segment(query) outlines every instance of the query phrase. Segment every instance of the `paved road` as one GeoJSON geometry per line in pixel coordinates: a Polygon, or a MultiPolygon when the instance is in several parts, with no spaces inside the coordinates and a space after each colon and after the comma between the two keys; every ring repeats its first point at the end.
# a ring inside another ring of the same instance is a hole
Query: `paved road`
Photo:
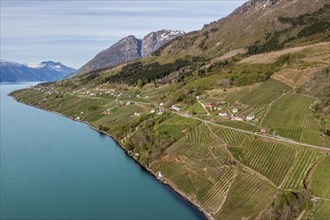
{"type": "Polygon", "coordinates": [[[274,137],[261,134],[257,134],[253,132],[245,130],[235,128],[223,125],[218,124],[202,119],[201,119],[185,113],[171,111],[174,113],[179,115],[183,117],[189,118],[201,121],[202,122],[216,126],[233,130],[244,133],[251,134],[257,136],[266,138],[274,140],[288,143],[312,148],[325,151],[330,153],[330,149],[329,148],[325,148],[309,144],[299,142],[284,138],[280,137],[274,137]]]}

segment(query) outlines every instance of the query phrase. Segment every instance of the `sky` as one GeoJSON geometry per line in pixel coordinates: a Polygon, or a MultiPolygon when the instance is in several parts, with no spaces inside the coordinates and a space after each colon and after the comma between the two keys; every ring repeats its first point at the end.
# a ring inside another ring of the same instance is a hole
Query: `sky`
{"type": "Polygon", "coordinates": [[[0,58],[6,60],[25,64],[51,60],[52,61],[59,61],[68,66],[79,68],[90,60],[99,52],[109,47],[124,37],[131,35],[141,38],[150,32],[164,29],[181,30],[188,32],[201,29],[203,25],[219,19],[229,14],[236,8],[245,2],[245,0],[183,0],[179,1],[173,0],[148,0],[144,1],[134,0],[115,1],[97,0],[1,0],[1,30],[1,43],[0,58]]]}

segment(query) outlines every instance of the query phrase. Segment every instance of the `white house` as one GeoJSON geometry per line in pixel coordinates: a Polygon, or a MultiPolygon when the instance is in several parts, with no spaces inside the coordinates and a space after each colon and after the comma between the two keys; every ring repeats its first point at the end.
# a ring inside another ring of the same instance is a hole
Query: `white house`
{"type": "Polygon", "coordinates": [[[164,106],[164,102],[162,102],[158,105],[160,106],[164,106]]]}
{"type": "Polygon", "coordinates": [[[248,121],[254,120],[255,116],[247,116],[246,119],[248,121]]]}
{"type": "Polygon", "coordinates": [[[134,116],[140,116],[140,113],[136,112],[135,111],[134,116]]]}
{"type": "Polygon", "coordinates": [[[159,178],[159,179],[164,177],[164,174],[160,171],[158,171],[157,174],[157,178],[159,178]]]}
{"type": "Polygon", "coordinates": [[[180,111],[180,108],[175,105],[171,105],[173,106],[171,107],[173,110],[180,111]]]}
{"type": "Polygon", "coordinates": [[[228,116],[227,113],[219,113],[219,116],[226,117],[228,116]]]}
{"type": "Polygon", "coordinates": [[[232,111],[233,113],[237,113],[238,111],[238,109],[237,108],[233,108],[232,111]]]}
{"type": "Polygon", "coordinates": [[[150,112],[150,114],[152,114],[156,112],[156,110],[155,109],[151,109],[150,112]]]}

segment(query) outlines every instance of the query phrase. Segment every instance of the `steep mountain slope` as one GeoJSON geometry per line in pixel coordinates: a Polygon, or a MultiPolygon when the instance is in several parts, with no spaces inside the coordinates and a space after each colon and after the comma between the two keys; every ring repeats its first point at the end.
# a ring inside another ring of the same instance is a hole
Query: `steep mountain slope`
{"type": "Polygon", "coordinates": [[[168,42],[176,38],[185,34],[183,31],[163,30],[159,31],[150,33],[143,38],[142,42],[141,55],[142,57],[146,57],[150,55],[152,52],[156,50],[163,45],[168,42]]]}
{"type": "Polygon", "coordinates": [[[168,55],[181,54],[205,56],[212,59],[220,56],[236,49],[248,49],[248,47],[254,45],[256,42],[260,44],[268,43],[268,47],[263,51],[269,51],[301,44],[301,40],[308,44],[307,38],[315,42],[325,40],[329,37],[330,16],[329,9],[325,9],[318,13],[317,11],[330,1],[325,0],[250,0],[226,17],[204,26],[201,31],[189,33],[180,39],[176,40],[165,46],[154,54],[161,55],[168,55]],[[289,18],[297,18],[296,23],[291,23],[289,18]],[[312,12],[317,13],[310,16],[305,15],[312,12]],[[323,32],[328,34],[323,34],[319,36],[316,35],[323,32]],[[284,30],[289,30],[289,34],[284,30]],[[305,14],[304,17],[298,17],[305,14]]]}
{"type": "Polygon", "coordinates": [[[56,81],[62,79],[76,71],[75,69],[66,66],[59,62],[45,61],[41,63],[30,64],[24,65],[13,62],[1,60],[0,63],[0,71],[1,69],[0,80],[2,82],[11,82],[34,81],[56,81]]]}
{"type": "Polygon", "coordinates": [[[116,65],[130,61],[149,56],[152,52],[156,50],[163,45],[168,42],[179,36],[181,36],[185,33],[183,31],[161,30],[156,32],[152,32],[147,35],[141,40],[132,35],[124,38],[114,44],[109,48],[104,50],[99,53],[90,61],[79,69],[77,75],[83,74],[97,70],[116,66],[116,65]]]}

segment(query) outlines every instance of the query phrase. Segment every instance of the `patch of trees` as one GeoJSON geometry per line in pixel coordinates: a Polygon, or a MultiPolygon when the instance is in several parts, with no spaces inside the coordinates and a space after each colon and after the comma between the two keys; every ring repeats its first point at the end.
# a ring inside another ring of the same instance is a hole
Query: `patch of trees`
{"type": "Polygon", "coordinates": [[[330,24],[329,19],[330,9],[330,5],[328,4],[314,13],[309,13],[301,15],[298,17],[278,17],[278,21],[284,24],[289,24],[290,27],[279,31],[275,31],[271,33],[267,33],[263,42],[257,40],[253,45],[249,45],[247,54],[250,55],[266,52],[277,50],[284,48],[286,44],[298,39],[305,37],[305,38],[313,36],[318,34],[325,35],[321,39],[329,37],[329,32],[330,24]],[[290,35],[295,32],[293,30],[298,30],[298,34],[294,35],[290,35]]]}
{"type": "Polygon", "coordinates": [[[286,191],[279,194],[275,200],[272,205],[263,215],[261,219],[296,219],[304,208],[307,206],[311,206],[311,204],[310,200],[312,197],[312,192],[307,189],[303,190],[305,191],[299,192],[294,192],[286,191]]]}
{"type": "Polygon", "coordinates": [[[175,140],[169,136],[169,135],[162,131],[157,128],[163,121],[169,118],[169,114],[165,113],[163,115],[157,116],[144,115],[139,118],[136,122],[131,123],[128,127],[126,126],[126,133],[135,133],[127,139],[124,147],[128,150],[133,150],[141,155],[139,159],[142,164],[147,165],[154,160],[160,158],[163,154],[164,150],[173,144],[175,140]]]}
{"type": "Polygon", "coordinates": [[[124,66],[118,74],[108,77],[105,81],[126,83],[131,85],[135,85],[142,86],[143,84],[152,82],[165,77],[174,72],[178,71],[182,68],[192,65],[196,62],[202,60],[202,58],[196,57],[188,57],[184,59],[176,59],[174,63],[161,64],[157,62],[150,63],[144,64],[140,61],[135,62],[131,64],[124,66]]]}

